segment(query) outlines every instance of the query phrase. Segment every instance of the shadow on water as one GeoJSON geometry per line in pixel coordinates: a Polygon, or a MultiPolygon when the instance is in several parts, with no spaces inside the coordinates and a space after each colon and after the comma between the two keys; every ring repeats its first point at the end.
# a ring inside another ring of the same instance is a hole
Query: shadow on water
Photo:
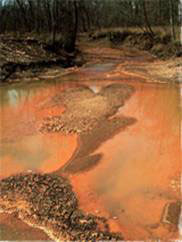
{"type": "Polygon", "coordinates": [[[93,166],[97,165],[99,161],[102,157],[102,154],[90,155],[91,154],[104,142],[109,139],[110,139],[115,135],[122,130],[123,130],[129,125],[133,125],[136,121],[136,119],[132,118],[128,118],[124,117],[126,118],[120,118],[102,121],[102,124],[99,125],[90,133],[80,135],[79,140],[80,145],[79,146],[76,152],[73,156],[72,159],[67,162],[62,168],[55,172],[57,173],[61,172],[65,173],[72,174],[79,172],[82,172],[93,168],[93,166]]]}

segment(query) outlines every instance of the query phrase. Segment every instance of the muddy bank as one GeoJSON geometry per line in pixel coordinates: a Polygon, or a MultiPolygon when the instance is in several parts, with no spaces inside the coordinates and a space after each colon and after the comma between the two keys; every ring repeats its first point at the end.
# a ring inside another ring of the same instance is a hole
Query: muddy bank
{"type": "Polygon", "coordinates": [[[113,47],[119,47],[120,45],[128,47],[133,47],[138,49],[147,51],[158,57],[163,59],[167,59],[173,57],[182,57],[182,48],[179,43],[173,43],[172,39],[170,35],[171,34],[163,34],[155,32],[153,36],[151,33],[138,31],[120,30],[100,30],[102,31],[97,31],[89,34],[89,37],[93,40],[107,39],[108,40],[112,43],[113,47]]]}
{"type": "Polygon", "coordinates": [[[1,196],[0,201],[0,208],[2,212],[14,213],[25,222],[30,225],[43,230],[53,239],[57,241],[68,240],[74,241],[75,240],[121,240],[123,239],[121,235],[110,232],[109,227],[105,218],[83,213],[82,211],[78,209],[78,202],[76,197],[68,180],[61,176],[55,176],[46,174],[42,175],[40,174],[31,173],[27,174],[20,174],[1,180],[0,187],[1,196]]]}
{"type": "MultiPolygon", "coordinates": [[[[139,49],[134,46],[122,44],[122,43],[117,45],[113,44],[109,41],[105,39],[94,40],[96,41],[91,40],[87,43],[81,42],[79,47],[82,52],[87,63],[95,63],[103,65],[109,62],[110,63],[112,62],[114,66],[113,69],[107,72],[107,75],[102,75],[103,80],[114,80],[123,81],[123,82],[136,80],[141,82],[158,83],[170,83],[174,82],[179,83],[180,75],[182,67],[182,57],[175,58],[165,59],[158,58],[147,51],[139,49]]],[[[94,80],[98,81],[99,77],[94,76],[94,80]]],[[[90,79],[90,76],[85,75],[85,79],[90,79]]],[[[79,78],[83,78],[80,75],[79,78]]]]}
{"type": "Polygon", "coordinates": [[[7,35],[1,35],[0,38],[0,83],[9,82],[17,82],[22,76],[22,71],[24,76],[26,76],[26,71],[27,73],[30,69],[34,74],[35,77],[47,68],[54,67],[65,68],[72,67],[77,65],[81,65],[82,63],[81,59],[78,57],[79,53],[77,52],[70,54],[67,53],[63,50],[59,48],[55,50],[49,47],[49,45],[43,42],[33,38],[27,37],[17,38],[7,35]]]}

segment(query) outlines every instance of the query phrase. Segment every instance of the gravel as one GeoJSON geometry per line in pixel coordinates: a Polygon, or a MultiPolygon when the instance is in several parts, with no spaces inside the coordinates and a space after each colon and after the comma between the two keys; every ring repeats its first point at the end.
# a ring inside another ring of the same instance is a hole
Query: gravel
{"type": "Polygon", "coordinates": [[[68,240],[121,240],[122,235],[110,232],[109,227],[105,218],[89,214],[86,214],[78,208],[78,202],[76,197],[68,180],[61,176],[34,173],[30,172],[31,173],[20,174],[3,179],[0,184],[0,192],[1,196],[0,201],[0,209],[4,212],[14,213],[16,212],[21,219],[32,226],[43,229],[51,238],[57,241],[68,240]],[[104,229],[101,231],[99,224],[102,224],[104,229]]]}
{"type": "Polygon", "coordinates": [[[49,132],[60,132],[68,134],[69,133],[77,133],[77,134],[90,132],[99,124],[103,121],[115,114],[120,106],[124,105],[124,101],[131,96],[134,91],[132,87],[127,85],[121,84],[112,84],[102,89],[102,91],[98,94],[93,93],[90,89],[86,87],[74,88],[70,88],[61,93],[48,102],[47,105],[53,105],[51,106],[60,105],[64,105],[66,110],[62,115],[54,116],[49,116],[44,119],[41,125],[39,130],[44,133],[49,132]]]}

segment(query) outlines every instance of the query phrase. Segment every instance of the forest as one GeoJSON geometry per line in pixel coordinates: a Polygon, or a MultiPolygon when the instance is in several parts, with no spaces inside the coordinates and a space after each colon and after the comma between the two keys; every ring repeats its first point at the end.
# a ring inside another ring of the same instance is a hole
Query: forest
{"type": "Polygon", "coordinates": [[[170,34],[171,41],[180,41],[180,31],[182,19],[182,4],[180,0],[112,0],[94,0],[90,1],[86,0],[0,0],[0,33],[5,33],[9,32],[16,33],[30,33],[39,35],[47,33],[49,34],[49,39],[53,42],[59,40],[59,44],[68,51],[73,51],[78,33],[89,33],[93,31],[109,28],[115,28],[119,27],[124,29],[133,28],[137,28],[144,32],[149,33],[152,38],[154,38],[157,27],[170,34]]]}

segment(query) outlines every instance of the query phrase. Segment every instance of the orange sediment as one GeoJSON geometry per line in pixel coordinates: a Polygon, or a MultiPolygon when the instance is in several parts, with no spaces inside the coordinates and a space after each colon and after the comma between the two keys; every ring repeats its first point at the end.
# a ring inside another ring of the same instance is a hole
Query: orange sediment
{"type": "MultiPolygon", "coordinates": [[[[136,81],[151,81],[146,73],[131,73],[120,65],[113,71],[106,71],[104,75],[94,69],[78,71],[76,76],[82,81],[95,79],[99,78],[101,84],[101,77],[112,82],[121,77],[123,82],[127,82],[134,86],[136,91],[115,116],[134,117],[137,121],[130,126],[125,128],[103,143],[94,151],[90,150],[90,156],[100,154],[100,160],[89,170],[68,176],[79,201],[79,208],[86,212],[99,216],[105,216],[108,220],[112,232],[121,232],[126,240],[146,240],[155,238],[165,241],[179,238],[179,232],[176,224],[163,215],[167,213],[166,205],[181,200],[180,187],[180,177],[181,169],[180,158],[181,154],[180,147],[180,136],[179,87],[174,85],[141,83],[136,81]]],[[[21,137],[16,143],[6,147],[8,154],[4,155],[1,162],[3,168],[1,175],[5,177],[29,169],[49,173],[56,171],[65,164],[71,160],[78,146],[78,134],[64,135],[60,133],[51,133],[41,134],[35,132],[35,126],[31,127],[33,135],[26,134],[26,130],[31,128],[24,126],[13,128],[20,120],[27,121],[35,120],[37,125],[48,116],[56,116],[62,114],[66,108],[62,106],[45,106],[47,100],[66,88],[66,86],[56,85],[55,87],[46,89],[34,98],[16,107],[9,107],[2,111],[4,132],[3,136],[9,136],[15,138],[21,137]],[[26,158],[26,163],[19,162],[26,158]],[[12,147],[15,153],[11,153],[12,147]]],[[[104,48],[100,52],[110,57],[110,49],[104,48]]],[[[136,62],[128,62],[132,69],[136,62]]],[[[115,51],[112,58],[116,57],[115,51]]],[[[89,142],[87,147],[89,151],[89,142]]]]}
{"type": "Polygon", "coordinates": [[[100,146],[93,154],[103,154],[103,157],[98,165],[91,170],[81,174],[74,175],[70,177],[75,191],[78,196],[80,205],[83,210],[89,212],[109,218],[111,229],[122,232],[125,239],[133,240],[138,239],[145,240],[151,238],[159,238],[163,240],[178,239],[179,235],[177,225],[165,221],[164,214],[166,204],[181,200],[180,187],[180,176],[181,170],[180,157],[181,153],[180,148],[180,127],[179,104],[179,90],[178,86],[165,86],[157,84],[159,86],[137,83],[135,85],[136,92],[126,104],[117,114],[117,116],[124,115],[135,117],[137,122],[100,146]],[[176,179],[178,184],[175,188],[173,184],[176,179]]]}

